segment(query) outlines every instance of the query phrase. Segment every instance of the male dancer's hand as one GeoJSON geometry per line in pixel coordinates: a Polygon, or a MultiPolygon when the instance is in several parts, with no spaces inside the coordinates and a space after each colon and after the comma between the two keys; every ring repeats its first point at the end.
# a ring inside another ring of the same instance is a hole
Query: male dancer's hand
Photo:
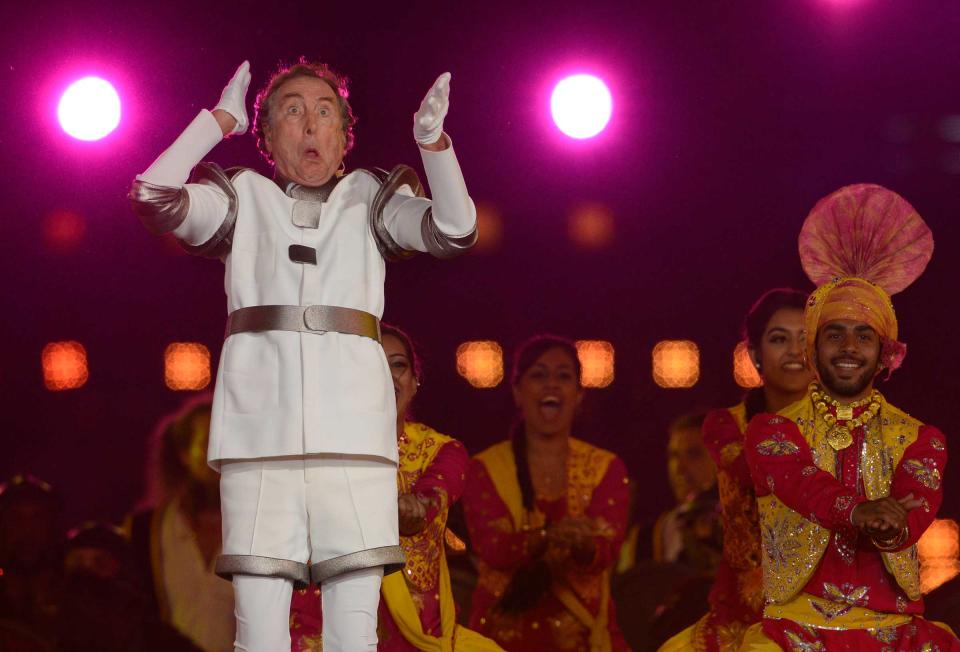
{"type": "Polygon", "coordinates": [[[249,125],[249,121],[245,103],[246,94],[251,80],[250,65],[248,61],[244,61],[238,68],[233,76],[224,89],[219,102],[212,112],[223,133],[224,137],[241,134],[246,131],[249,125]]]}
{"type": "Polygon", "coordinates": [[[889,497],[865,502],[854,508],[851,517],[853,524],[871,536],[887,538],[894,532],[902,530],[907,524],[908,505],[913,505],[913,496],[903,497],[910,500],[905,503],[889,497]]]}
{"type": "Polygon", "coordinates": [[[419,109],[414,116],[414,137],[422,148],[432,151],[441,151],[448,147],[447,139],[443,136],[443,123],[449,108],[449,98],[451,73],[447,72],[440,75],[436,80],[422,101],[419,109]]]}

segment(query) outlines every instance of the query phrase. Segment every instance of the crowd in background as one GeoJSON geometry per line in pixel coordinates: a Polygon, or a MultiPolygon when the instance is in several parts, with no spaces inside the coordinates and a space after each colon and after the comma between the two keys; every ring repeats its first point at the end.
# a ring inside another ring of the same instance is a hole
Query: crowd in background
{"type": "MultiPolygon", "coordinates": [[[[589,444],[590,433],[577,431],[575,419],[584,396],[576,347],[564,338],[537,335],[518,350],[512,372],[512,391],[518,414],[503,442],[478,452],[412,418],[423,370],[411,339],[399,329],[384,326],[383,343],[397,394],[398,483],[401,542],[407,561],[404,571],[384,578],[378,632],[381,650],[442,650],[441,640],[454,640],[458,650],[652,650],[691,625],[714,636],[739,630],[758,619],[763,604],[758,537],[746,535],[757,528],[756,502],[737,445],[752,414],[776,411],[802,396],[814,375],[803,363],[801,340],[804,294],[778,289],[760,299],[746,319],[743,333],[764,384],[731,409],[678,416],[668,431],[668,473],[675,501],[652,524],[636,518],[645,495],[629,477],[644,474],[644,469],[627,469],[617,455],[589,444]]],[[[213,573],[221,532],[218,477],[205,463],[211,406],[209,396],[197,396],[156,426],[146,473],[147,491],[123,524],[89,523],[65,532],[60,518],[69,494],[25,473],[9,479],[0,489],[0,650],[205,650],[233,650],[234,624],[232,585],[213,573]]],[[[294,650],[322,650],[319,590],[309,586],[295,593],[290,622],[294,650]]],[[[960,629],[960,578],[954,578],[926,597],[928,616],[960,629]]]]}

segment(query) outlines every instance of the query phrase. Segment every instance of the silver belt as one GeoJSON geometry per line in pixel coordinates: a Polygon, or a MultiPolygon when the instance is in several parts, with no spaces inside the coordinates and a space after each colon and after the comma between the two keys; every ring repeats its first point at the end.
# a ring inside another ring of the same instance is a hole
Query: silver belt
{"type": "Polygon", "coordinates": [[[273,305],[262,305],[237,309],[228,315],[225,337],[238,333],[276,330],[322,334],[326,332],[333,332],[363,336],[380,342],[380,330],[378,317],[364,311],[336,306],[315,305],[307,306],[273,305]]]}

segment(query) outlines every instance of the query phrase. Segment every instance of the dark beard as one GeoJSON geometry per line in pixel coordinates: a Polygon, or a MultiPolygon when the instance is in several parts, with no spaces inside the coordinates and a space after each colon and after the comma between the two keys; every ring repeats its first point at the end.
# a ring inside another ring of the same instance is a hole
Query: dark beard
{"type": "Polygon", "coordinates": [[[862,375],[855,379],[851,380],[840,380],[833,375],[829,366],[818,363],[817,368],[821,383],[827,390],[829,394],[835,398],[845,398],[857,396],[864,392],[871,384],[877,372],[879,361],[876,361],[872,369],[865,367],[862,375]]]}

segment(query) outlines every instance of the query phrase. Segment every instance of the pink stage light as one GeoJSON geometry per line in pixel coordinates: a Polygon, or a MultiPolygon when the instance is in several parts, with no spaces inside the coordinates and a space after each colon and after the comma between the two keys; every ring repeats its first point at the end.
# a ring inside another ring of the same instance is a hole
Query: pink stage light
{"type": "Polygon", "coordinates": [[[579,74],[562,79],[555,87],[551,96],[550,104],[553,120],[562,133],[574,139],[587,139],[597,135],[607,126],[612,114],[612,98],[609,90],[602,80],[591,75],[579,74]]]}
{"type": "Polygon", "coordinates": [[[63,94],[58,104],[57,113],[60,124],[66,133],[79,140],[90,141],[102,139],[110,133],[119,125],[121,114],[121,105],[119,95],[110,83],[98,77],[86,77],[71,84],[63,94]]]}

